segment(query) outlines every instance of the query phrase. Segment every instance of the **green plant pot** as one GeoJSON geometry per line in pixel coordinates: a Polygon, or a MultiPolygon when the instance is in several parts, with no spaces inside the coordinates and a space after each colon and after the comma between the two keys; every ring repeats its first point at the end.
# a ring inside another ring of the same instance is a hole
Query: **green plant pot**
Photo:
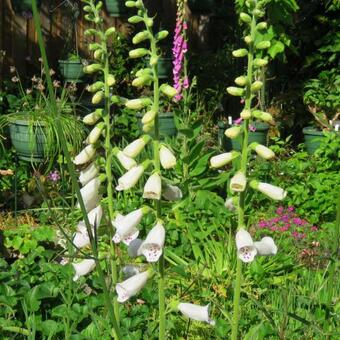
{"type": "Polygon", "coordinates": [[[313,127],[307,127],[303,128],[304,139],[304,143],[308,154],[314,154],[315,152],[319,147],[323,138],[325,138],[325,137],[322,131],[318,130],[313,127]]]}
{"type": "Polygon", "coordinates": [[[158,63],[158,75],[160,79],[168,79],[172,72],[172,58],[168,57],[160,57],[158,63]]]}
{"type": "Polygon", "coordinates": [[[209,13],[213,11],[215,7],[215,0],[188,0],[188,5],[191,12],[195,14],[200,14],[209,13]]]}
{"type": "Polygon", "coordinates": [[[81,61],[79,60],[59,60],[59,63],[60,71],[65,81],[70,82],[79,82],[83,81],[80,79],[84,76],[83,67],[84,67],[81,61]]]}
{"type": "Polygon", "coordinates": [[[231,140],[225,136],[224,132],[229,126],[226,122],[222,121],[218,121],[217,126],[218,124],[218,145],[225,151],[231,151],[232,149],[232,147],[231,140]]]}
{"type": "Polygon", "coordinates": [[[108,14],[112,17],[119,17],[127,15],[128,9],[125,5],[125,1],[123,0],[105,0],[106,7],[108,14]]]}
{"type": "MultiPolygon", "coordinates": [[[[252,142],[256,142],[260,144],[265,145],[267,144],[267,138],[269,126],[267,124],[263,123],[256,122],[254,125],[256,129],[256,131],[249,131],[248,140],[248,145],[252,143],[252,142]]],[[[237,138],[231,140],[233,150],[241,151],[241,143],[243,135],[244,134],[240,134],[237,138]]]]}
{"type": "MultiPolygon", "coordinates": [[[[165,112],[167,113],[162,113],[159,115],[160,129],[160,136],[164,138],[164,137],[169,136],[169,137],[174,136],[177,134],[177,130],[175,125],[174,114],[173,112],[165,112]]],[[[140,133],[142,134],[144,133],[142,127],[142,122],[141,122],[143,115],[142,113],[139,113],[135,116],[137,116],[138,122],[137,122],[140,133]]],[[[149,134],[153,135],[153,132],[149,134]]]]}
{"type": "Polygon", "coordinates": [[[34,131],[30,128],[30,123],[26,120],[15,120],[9,124],[10,137],[12,145],[16,151],[19,158],[23,160],[28,161],[40,162],[45,160],[47,155],[46,148],[47,143],[46,136],[46,132],[43,126],[37,126],[33,127],[34,131]]]}

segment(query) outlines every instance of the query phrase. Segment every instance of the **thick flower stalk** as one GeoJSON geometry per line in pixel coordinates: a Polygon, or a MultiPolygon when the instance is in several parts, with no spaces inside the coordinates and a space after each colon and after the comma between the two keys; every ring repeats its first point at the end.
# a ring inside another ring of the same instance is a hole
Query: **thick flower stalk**
{"type": "Polygon", "coordinates": [[[189,85],[189,80],[186,73],[186,68],[185,55],[188,50],[187,32],[188,26],[185,17],[185,0],[177,0],[177,7],[176,24],[174,33],[172,53],[173,55],[173,85],[177,92],[174,98],[177,101],[181,100],[183,96],[182,93],[183,89],[188,89],[189,85]]]}
{"type": "Polygon", "coordinates": [[[240,306],[240,299],[242,268],[242,262],[247,263],[254,261],[255,257],[261,255],[273,255],[277,254],[277,248],[273,239],[265,236],[262,240],[254,242],[250,234],[246,229],[245,212],[245,198],[249,188],[259,191],[270,198],[276,200],[283,200],[287,193],[283,189],[273,185],[261,182],[251,177],[247,167],[249,156],[252,152],[266,161],[276,158],[274,152],[266,146],[255,143],[248,145],[248,137],[251,124],[255,121],[271,122],[273,118],[269,113],[257,110],[255,100],[263,85],[261,81],[255,80],[255,73],[268,62],[262,56],[270,46],[270,41],[259,41],[257,32],[266,30],[267,26],[266,22],[257,22],[264,14],[264,9],[258,0],[246,0],[247,13],[240,13],[240,20],[245,26],[246,35],[244,39],[246,47],[233,51],[233,56],[237,58],[247,57],[247,73],[236,78],[234,83],[238,86],[227,87],[227,91],[230,95],[243,97],[244,107],[240,114],[238,121],[240,125],[234,126],[225,131],[225,135],[232,139],[242,135],[241,154],[237,156],[234,151],[213,157],[210,162],[212,167],[218,168],[227,164],[237,157],[240,158],[240,165],[231,178],[229,185],[229,189],[232,194],[225,202],[225,207],[237,214],[238,226],[236,237],[237,263],[233,307],[232,331],[231,340],[238,340],[238,330],[240,306]]]}

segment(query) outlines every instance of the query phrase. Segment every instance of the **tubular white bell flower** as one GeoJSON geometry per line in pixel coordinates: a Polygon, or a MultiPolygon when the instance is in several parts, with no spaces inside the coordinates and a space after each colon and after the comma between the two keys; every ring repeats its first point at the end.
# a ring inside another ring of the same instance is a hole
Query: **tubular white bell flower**
{"type": "Polygon", "coordinates": [[[225,132],[225,134],[228,138],[233,139],[238,137],[238,136],[241,132],[241,127],[239,126],[235,126],[228,128],[225,132]]]}
{"type": "Polygon", "coordinates": [[[116,287],[116,291],[118,295],[117,301],[121,303],[125,302],[126,301],[131,297],[138,294],[143,287],[144,287],[147,282],[149,275],[149,273],[150,272],[146,271],[135,275],[120,283],[117,283],[116,287]]]}
{"type": "Polygon", "coordinates": [[[73,163],[76,165],[80,165],[85,164],[90,161],[91,161],[93,157],[94,157],[96,152],[96,148],[91,144],[89,145],[88,145],[74,158],[73,163]]]}
{"type": "Polygon", "coordinates": [[[157,262],[162,254],[165,240],[165,229],[161,222],[157,222],[157,223],[150,231],[147,236],[145,240],[141,245],[138,250],[138,255],[144,255],[148,262],[157,262]]]}
{"type": "Polygon", "coordinates": [[[84,276],[91,272],[95,267],[96,265],[95,260],[91,259],[85,259],[80,262],[74,263],[72,263],[72,265],[75,271],[75,274],[73,278],[73,281],[77,281],[81,276],[84,276]]]}
{"type": "Polygon", "coordinates": [[[129,157],[134,158],[142,151],[145,146],[149,141],[151,136],[145,135],[140,138],[137,139],[128,145],[123,149],[124,154],[128,156],[129,157]]]}
{"type": "Polygon", "coordinates": [[[254,242],[254,246],[256,247],[257,251],[257,255],[267,256],[268,255],[276,255],[277,251],[277,247],[274,241],[271,237],[263,237],[261,240],[261,241],[254,242]]]}
{"type": "Polygon", "coordinates": [[[247,181],[245,174],[241,171],[239,171],[231,178],[230,185],[230,190],[236,192],[242,192],[244,191],[246,187],[247,181]]]}
{"type": "Polygon", "coordinates": [[[257,250],[255,246],[251,236],[248,231],[242,228],[237,231],[236,236],[236,242],[237,252],[238,256],[243,262],[248,263],[253,261],[257,253],[257,250]]]}
{"type": "Polygon", "coordinates": [[[86,140],[86,143],[89,144],[95,144],[99,138],[105,126],[104,122],[100,122],[102,123],[97,124],[90,132],[86,140]]]}
{"type": "Polygon", "coordinates": [[[79,180],[83,187],[99,173],[99,168],[97,167],[95,163],[91,163],[90,165],[80,172],[79,179],[79,180]]]}
{"type": "Polygon", "coordinates": [[[112,224],[116,229],[116,233],[113,238],[113,240],[116,244],[122,241],[126,244],[129,245],[131,241],[135,240],[139,236],[139,231],[137,227],[141,221],[144,214],[148,212],[150,208],[144,207],[146,208],[141,208],[133,211],[126,215],[125,216],[118,214],[112,224]]]}
{"type": "Polygon", "coordinates": [[[172,152],[166,147],[163,144],[160,148],[159,154],[160,158],[160,162],[163,168],[165,169],[169,169],[174,167],[175,165],[176,167],[176,159],[172,152]]]}
{"type": "Polygon", "coordinates": [[[265,146],[257,143],[252,143],[251,147],[253,148],[258,155],[259,156],[264,159],[269,160],[274,158],[275,157],[275,153],[272,150],[265,146]]]}
{"type": "Polygon", "coordinates": [[[122,151],[119,150],[116,154],[116,156],[120,163],[125,169],[125,170],[129,170],[134,167],[137,166],[137,162],[132,158],[128,156],[122,151]]]}
{"type": "Polygon", "coordinates": [[[223,166],[229,163],[234,159],[239,156],[239,152],[233,151],[231,152],[224,153],[215,156],[210,159],[210,164],[212,168],[218,168],[223,166]]]}
{"type": "Polygon", "coordinates": [[[215,321],[209,318],[209,304],[205,306],[195,305],[197,304],[185,303],[179,303],[177,307],[180,312],[184,315],[193,320],[205,322],[213,326],[215,325],[215,321]]]}
{"type": "Polygon", "coordinates": [[[151,199],[160,200],[162,187],[161,178],[159,174],[157,173],[153,173],[148,179],[144,187],[143,198],[151,199]]]}
{"type": "Polygon", "coordinates": [[[261,192],[270,198],[274,200],[282,200],[286,197],[287,193],[285,190],[279,187],[266,183],[261,182],[254,180],[250,181],[250,185],[252,188],[257,190],[261,192]]]}
{"type": "Polygon", "coordinates": [[[134,167],[133,167],[126,173],[118,179],[118,186],[116,186],[116,190],[118,191],[127,190],[133,187],[138,181],[143,174],[144,172],[144,167],[143,165],[139,165],[134,167]]]}
{"type": "Polygon", "coordinates": [[[231,211],[235,211],[237,207],[238,203],[238,197],[229,197],[231,198],[227,198],[224,205],[225,205],[226,208],[231,211]]]}
{"type": "MultiPolygon", "coordinates": [[[[99,178],[100,177],[95,177],[84,186],[80,191],[85,207],[86,211],[88,212],[95,208],[98,204],[99,200],[100,200],[99,189],[101,182],[99,178]]],[[[77,205],[78,209],[80,207],[79,203],[78,201],[77,205]]]]}
{"type": "Polygon", "coordinates": [[[176,201],[180,200],[183,196],[181,189],[177,186],[174,186],[169,184],[165,184],[162,189],[162,194],[163,198],[169,201],[176,201]]]}

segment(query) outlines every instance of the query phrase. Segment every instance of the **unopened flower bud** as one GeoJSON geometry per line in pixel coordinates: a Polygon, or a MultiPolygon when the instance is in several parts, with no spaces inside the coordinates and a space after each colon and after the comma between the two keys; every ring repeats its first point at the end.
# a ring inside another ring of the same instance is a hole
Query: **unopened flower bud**
{"type": "Polygon", "coordinates": [[[240,116],[241,118],[245,120],[246,119],[252,118],[251,117],[251,110],[247,109],[245,109],[241,111],[240,116]]]}
{"type": "Polygon", "coordinates": [[[146,124],[143,124],[143,132],[145,133],[149,133],[152,129],[153,131],[154,125],[154,121],[151,122],[146,124]]]}
{"type": "Polygon", "coordinates": [[[104,122],[102,122],[96,125],[91,131],[86,140],[86,143],[89,144],[95,144],[99,138],[105,126],[104,122]]]}
{"type": "Polygon", "coordinates": [[[233,81],[237,84],[235,85],[241,86],[245,86],[247,83],[247,77],[243,76],[240,76],[238,77],[233,81]]]}
{"type": "Polygon", "coordinates": [[[142,118],[142,123],[144,124],[148,124],[153,122],[156,116],[157,112],[155,110],[151,110],[147,112],[146,112],[142,118]]]}
{"type": "Polygon", "coordinates": [[[233,56],[236,57],[244,57],[248,55],[248,50],[246,49],[236,49],[238,50],[234,50],[232,53],[233,56]]]}
{"type": "Polygon", "coordinates": [[[132,40],[133,44],[137,44],[142,42],[150,38],[150,35],[148,31],[143,31],[138,33],[132,38],[132,40]]]}
{"type": "Polygon", "coordinates": [[[244,89],[236,87],[228,87],[227,90],[228,93],[233,96],[242,96],[244,93],[244,89]]]}
{"type": "Polygon", "coordinates": [[[142,98],[138,99],[128,100],[125,104],[126,107],[130,109],[139,110],[151,104],[152,103],[151,99],[147,98],[142,98]]]}
{"type": "Polygon", "coordinates": [[[83,68],[84,73],[88,74],[92,74],[101,70],[102,70],[102,66],[99,64],[90,64],[92,65],[88,65],[83,68]]]}
{"type": "Polygon", "coordinates": [[[104,96],[104,92],[103,91],[99,91],[97,92],[96,92],[92,98],[92,104],[98,104],[103,100],[104,96]]]}
{"type": "Polygon", "coordinates": [[[160,91],[164,94],[170,98],[172,98],[177,94],[177,90],[173,87],[167,84],[162,84],[160,87],[160,91]]]}
{"type": "Polygon", "coordinates": [[[100,81],[98,81],[88,87],[88,91],[93,93],[103,89],[104,85],[104,83],[100,81]]]}
{"type": "Polygon", "coordinates": [[[268,49],[271,45],[270,41],[262,41],[258,43],[257,43],[255,47],[257,48],[255,49],[268,49]]]}
{"type": "Polygon", "coordinates": [[[215,156],[210,159],[210,166],[213,168],[219,168],[229,163],[236,158],[239,157],[240,153],[236,151],[231,151],[233,152],[228,152],[218,155],[215,156]]]}
{"type": "Polygon", "coordinates": [[[154,55],[152,57],[151,55],[150,62],[150,66],[153,66],[157,64],[159,59],[159,57],[154,55]]]}
{"type": "Polygon", "coordinates": [[[158,41],[165,39],[168,35],[170,33],[166,30],[161,30],[163,31],[158,32],[155,37],[158,41]]]}
{"type": "Polygon", "coordinates": [[[176,167],[176,159],[172,152],[166,147],[162,145],[160,148],[159,154],[160,156],[160,162],[163,168],[165,169],[169,169],[174,167],[175,165],[176,167]]]}
{"type": "Polygon", "coordinates": [[[245,43],[249,45],[249,43],[250,45],[253,41],[250,35],[248,35],[244,37],[244,39],[245,43]]]}
{"type": "Polygon", "coordinates": [[[260,157],[267,160],[271,159],[275,157],[275,153],[270,149],[263,145],[253,142],[249,147],[255,151],[260,157]]]}
{"type": "Polygon", "coordinates": [[[259,58],[255,58],[253,62],[254,66],[257,67],[262,67],[267,65],[268,63],[269,62],[265,59],[259,58]]]}
{"type": "Polygon", "coordinates": [[[257,30],[263,30],[267,28],[267,22],[259,22],[256,26],[257,30]]]}
{"type": "Polygon", "coordinates": [[[240,16],[241,21],[242,21],[246,23],[251,23],[251,19],[252,21],[251,17],[246,13],[242,12],[241,11],[240,16]]]}
{"type": "Polygon", "coordinates": [[[132,58],[139,58],[143,57],[148,54],[149,54],[149,51],[147,49],[143,48],[136,48],[138,49],[131,50],[129,53],[129,57],[132,58]]]}
{"type": "Polygon", "coordinates": [[[115,85],[116,81],[115,77],[113,76],[115,75],[109,74],[107,78],[107,84],[108,86],[112,86],[115,85]]]}
{"type": "Polygon", "coordinates": [[[152,81],[153,78],[151,76],[147,75],[144,75],[134,79],[132,82],[132,86],[137,87],[141,87],[148,84],[152,81]]]}
{"type": "Polygon", "coordinates": [[[260,90],[262,88],[263,84],[264,83],[260,81],[256,81],[252,83],[251,86],[251,90],[252,92],[256,92],[260,90]]]}
{"type": "Polygon", "coordinates": [[[133,16],[129,18],[128,17],[128,22],[134,24],[135,24],[139,23],[143,21],[143,18],[139,16],[133,16]]]}
{"type": "Polygon", "coordinates": [[[253,11],[254,16],[257,18],[263,17],[265,13],[263,13],[265,12],[259,9],[255,8],[253,11]]]}
{"type": "Polygon", "coordinates": [[[273,118],[271,114],[263,111],[257,110],[255,110],[251,112],[253,117],[263,121],[265,122],[269,122],[273,121],[273,118]]]}
{"type": "Polygon", "coordinates": [[[112,27],[108,28],[105,32],[105,37],[107,38],[112,35],[116,32],[116,28],[115,27],[112,27]]]}
{"type": "Polygon", "coordinates": [[[96,109],[95,111],[87,115],[83,118],[83,122],[88,125],[92,125],[94,124],[102,117],[103,109],[96,109]]]}
{"type": "Polygon", "coordinates": [[[237,138],[241,131],[241,127],[239,126],[234,126],[229,128],[225,131],[225,135],[229,138],[232,139],[237,138]]]}
{"type": "Polygon", "coordinates": [[[103,54],[103,50],[99,49],[95,51],[94,54],[94,59],[99,60],[102,56],[103,54]]]}

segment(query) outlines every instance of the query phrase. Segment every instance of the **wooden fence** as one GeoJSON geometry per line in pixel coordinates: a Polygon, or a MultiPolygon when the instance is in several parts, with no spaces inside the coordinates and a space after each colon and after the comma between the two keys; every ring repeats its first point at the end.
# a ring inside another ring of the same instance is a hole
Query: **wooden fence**
{"type": "MultiPolygon", "coordinates": [[[[10,65],[15,65],[21,74],[31,74],[37,71],[39,66],[38,58],[39,54],[36,32],[34,26],[33,19],[20,13],[15,13],[11,8],[11,0],[0,0],[0,50],[5,51],[5,56],[2,63],[0,63],[0,80],[8,77],[8,70],[10,65]]],[[[69,36],[77,37],[76,43],[81,55],[86,58],[86,50],[87,38],[83,35],[89,24],[85,19],[81,9],[82,3],[78,0],[71,0],[67,1],[59,0],[41,0],[41,4],[40,13],[43,33],[45,40],[49,59],[53,68],[57,67],[57,60],[66,56],[63,53],[67,44],[69,36]],[[77,4],[80,10],[79,16],[75,19],[72,14],[73,12],[68,3],[77,4]]],[[[156,14],[156,24],[171,31],[173,30],[175,24],[176,12],[176,0],[147,0],[145,2],[151,14],[156,14]]],[[[197,46],[197,41],[204,44],[204,23],[207,19],[199,16],[189,15],[190,26],[190,34],[193,39],[193,43],[197,46]]],[[[114,26],[125,35],[129,35],[132,30],[131,25],[127,22],[126,18],[117,18],[111,17],[105,14],[104,19],[106,27],[114,26]]],[[[169,44],[171,44],[171,35],[169,39],[169,44]]],[[[72,48],[75,49],[75,43],[72,48]]]]}

